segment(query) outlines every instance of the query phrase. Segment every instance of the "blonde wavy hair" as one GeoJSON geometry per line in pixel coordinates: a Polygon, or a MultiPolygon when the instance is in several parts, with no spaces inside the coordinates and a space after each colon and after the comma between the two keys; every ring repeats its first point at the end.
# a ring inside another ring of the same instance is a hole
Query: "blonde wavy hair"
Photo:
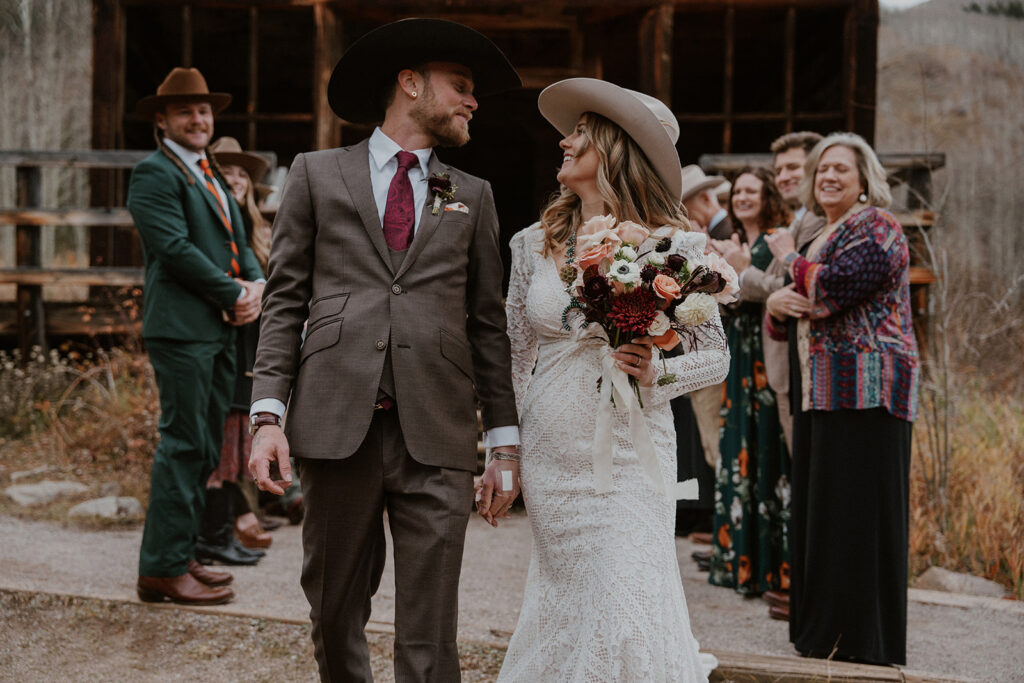
{"type": "Polygon", "coordinates": [[[270,242],[267,229],[269,226],[258,207],[255,196],[254,182],[243,167],[241,170],[248,180],[244,201],[240,207],[243,213],[247,215],[249,219],[248,233],[247,237],[249,245],[262,269],[266,275],[269,258],[270,242]]]}
{"type": "Polygon", "coordinates": [[[805,174],[799,188],[801,203],[818,216],[824,216],[825,212],[814,196],[815,178],[821,156],[830,148],[837,145],[845,146],[854,153],[860,181],[863,185],[868,205],[883,208],[888,207],[893,201],[885,170],[871,146],[861,136],[851,132],[835,132],[820,140],[808,154],[805,164],[805,174]]]}
{"type": "MultiPolygon", "coordinates": [[[[685,231],[690,230],[690,225],[680,202],[675,198],[655,171],[641,149],[623,129],[608,119],[592,112],[585,112],[584,117],[584,145],[576,154],[580,154],[593,144],[598,156],[597,185],[603,200],[605,211],[620,221],[627,220],[652,228],[669,225],[685,231]]],[[[564,244],[575,234],[581,223],[581,201],[578,195],[566,186],[562,186],[541,212],[541,225],[545,235],[543,254],[547,256],[564,244]]]]}

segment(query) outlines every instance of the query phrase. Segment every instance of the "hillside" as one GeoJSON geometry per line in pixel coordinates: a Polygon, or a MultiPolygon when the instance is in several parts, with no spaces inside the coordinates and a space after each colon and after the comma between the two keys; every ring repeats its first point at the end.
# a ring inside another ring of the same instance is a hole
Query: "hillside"
{"type": "Polygon", "coordinates": [[[945,219],[936,237],[951,250],[953,271],[962,279],[977,284],[1008,280],[1023,272],[1024,232],[1019,226],[1024,210],[1024,94],[1024,21],[963,12],[964,0],[934,0],[901,12],[883,12],[879,37],[878,98],[876,145],[880,151],[941,151],[947,154],[947,168],[935,175],[935,200],[945,219]]]}

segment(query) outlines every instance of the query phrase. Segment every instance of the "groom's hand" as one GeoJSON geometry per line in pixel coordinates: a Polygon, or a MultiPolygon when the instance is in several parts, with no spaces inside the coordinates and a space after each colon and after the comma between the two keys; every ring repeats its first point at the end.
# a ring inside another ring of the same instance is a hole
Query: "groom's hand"
{"type": "Polygon", "coordinates": [[[520,492],[519,471],[519,463],[515,461],[494,459],[487,467],[477,486],[475,499],[478,513],[492,526],[498,526],[497,519],[508,517],[508,510],[520,492]]]}
{"type": "Polygon", "coordinates": [[[276,495],[283,495],[286,488],[290,486],[292,479],[289,456],[289,448],[286,436],[281,428],[275,425],[267,425],[260,428],[253,437],[249,467],[250,472],[258,488],[276,495]],[[272,470],[278,470],[272,474],[280,476],[271,476],[272,470]]]}

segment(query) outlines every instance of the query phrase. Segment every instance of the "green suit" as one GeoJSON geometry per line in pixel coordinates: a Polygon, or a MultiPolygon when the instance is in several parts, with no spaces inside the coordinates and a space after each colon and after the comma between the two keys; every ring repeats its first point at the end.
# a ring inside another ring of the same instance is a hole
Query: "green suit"
{"type": "MultiPolygon", "coordinates": [[[[226,322],[223,314],[232,309],[242,290],[228,273],[232,257],[231,236],[218,213],[218,202],[203,182],[176,165],[164,151],[158,150],[137,165],[132,172],[127,203],[141,238],[145,262],[143,335],[158,384],[161,408],[160,442],[154,455],[149,504],[140,555],[139,576],[180,576],[193,556],[204,507],[206,481],[219,459],[224,422],[234,387],[235,357],[235,328],[226,322]]],[[[230,195],[226,181],[218,178],[227,200],[242,279],[253,281],[262,278],[261,268],[248,246],[240,210],[230,195]]]]}

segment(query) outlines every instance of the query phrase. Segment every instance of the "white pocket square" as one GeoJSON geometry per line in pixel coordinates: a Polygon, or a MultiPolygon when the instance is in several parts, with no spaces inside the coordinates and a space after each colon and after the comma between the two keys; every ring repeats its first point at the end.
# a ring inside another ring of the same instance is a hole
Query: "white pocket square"
{"type": "Polygon", "coordinates": [[[453,202],[445,205],[444,210],[445,212],[454,211],[458,211],[464,213],[469,213],[469,207],[461,202],[453,202]]]}

